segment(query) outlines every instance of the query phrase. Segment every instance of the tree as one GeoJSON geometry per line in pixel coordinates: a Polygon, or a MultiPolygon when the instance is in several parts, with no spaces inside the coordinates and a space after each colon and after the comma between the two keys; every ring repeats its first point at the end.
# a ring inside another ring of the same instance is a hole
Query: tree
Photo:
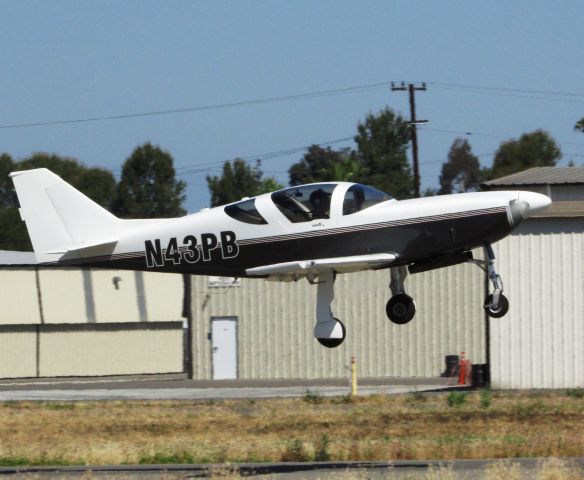
{"type": "Polygon", "coordinates": [[[325,170],[323,176],[330,181],[346,181],[362,183],[362,180],[366,174],[366,170],[362,163],[356,158],[355,153],[349,149],[338,152],[340,155],[339,161],[331,165],[328,170],[325,170]]]}
{"type": "Polygon", "coordinates": [[[440,177],[440,188],[437,194],[443,194],[458,193],[472,191],[476,191],[481,179],[481,171],[479,159],[472,152],[471,146],[466,139],[456,138],[453,143],[448,154],[448,159],[442,166],[442,171],[440,177]]]}
{"type": "Polygon", "coordinates": [[[38,168],[47,168],[75,187],[108,210],[112,208],[116,184],[115,179],[112,173],[103,169],[86,167],[74,159],[46,153],[36,153],[32,156],[16,162],[7,154],[0,155],[0,249],[17,250],[32,250],[26,227],[20,218],[16,194],[11,180],[8,176],[10,172],[38,168]]]}
{"type": "Polygon", "coordinates": [[[10,173],[16,170],[15,164],[11,157],[5,153],[0,156],[0,249],[7,250],[16,250],[31,251],[32,247],[24,224],[21,220],[18,209],[18,203],[13,184],[9,177],[10,173]]]}
{"type": "Polygon", "coordinates": [[[365,171],[361,178],[363,182],[389,193],[398,199],[411,197],[413,193],[413,181],[406,154],[411,135],[411,126],[401,116],[386,108],[376,115],[369,114],[363,123],[358,123],[358,133],[354,139],[358,146],[357,157],[362,164],[365,171]]]}
{"type": "Polygon", "coordinates": [[[583,132],[584,134],[584,117],[583,117],[576,123],[574,129],[577,131],[583,132]]]}
{"type": "Polygon", "coordinates": [[[559,147],[552,137],[546,132],[542,130],[536,130],[536,131],[524,134],[517,140],[511,140],[501,144],[495,155],[491,174],[491,178],[498,178],[534,167],[547,166],[555,166],[557,162],[561,157],[561,151],[559,147]]]}
{"type": "Polygon", "coordinates": [[[292,165],[288,171],[289,175],[289,182],[291,186],[331,180],[328,176],[334,165],[342,161],[342,156],[340,152],[334,150],[329,147],[324,148],[318,145],[311,145],[300,161],[292,165]]]}
{"type": "Polygon", "coordinates": [[[176,179],[172,155],[149,142],[137,147],[123,165],[122,173],[118,189],[118,193],[114,211],[118,216],[128,218],[170,218],[180,216],[186,213],[181,206],[185,198],[185,182],[176,179]]]}
{"type": "Polygon", "coordinates": [[[218,206],[237,201],[244,197],[250,197],[278,189],[283,188],[273,177],[262,178],[263,174],[260,160],[257,160],[254,166],[249,165],[246,161],[240,158],[237,158],[232,161],[225,161],[223,167],[221,176],[207,176],[206,178],[211,197],[211,206],[218,206]]]}

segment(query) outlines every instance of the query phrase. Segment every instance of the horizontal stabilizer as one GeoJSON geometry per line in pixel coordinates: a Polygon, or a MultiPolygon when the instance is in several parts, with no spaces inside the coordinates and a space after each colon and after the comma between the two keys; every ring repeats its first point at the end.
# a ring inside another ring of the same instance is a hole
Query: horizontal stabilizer
{"type": "Polygon", "coordinates": [[[50,251],[45,252],[43,253],[50,254],[63,254],[73,252],[78,252],[99,247],[113,247],[119,241],[118,237],[113,239],[105,239],[97,240],[89,242],[66,245],[56,248],[50,251]]]}
{"type": "Polygon", "coordinates": [[[388,266],[397,258],[395,254],[387,253],[380,253],[378,254],[372,254],[331,258],[286,262],[247,269],[246,273],[251,276],[274,277],[275,280],[288,281],[296,280],[301,277],[325,271],[332,271],[344,273],[375,268],[382,268],[388,266]]]}

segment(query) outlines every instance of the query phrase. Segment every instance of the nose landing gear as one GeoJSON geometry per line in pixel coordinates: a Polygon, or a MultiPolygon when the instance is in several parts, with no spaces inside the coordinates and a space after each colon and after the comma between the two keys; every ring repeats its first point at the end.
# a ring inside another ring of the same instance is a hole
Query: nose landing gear
{"type": "Polygon", "coordinates": [[[485,300],[483,307],[488,316],[494,318],[500,318],[507,314],[509,307],[509,302],[507,298],[503,293],[503,283],[500,276],[495,269],[495,256],[492,248],[490,244],[485,244],[484,246],[485,260],[469,260],[470,262],[475,264],[485,271],[486,271],[493,286],[493,293],[488,295],[485,300]]]}

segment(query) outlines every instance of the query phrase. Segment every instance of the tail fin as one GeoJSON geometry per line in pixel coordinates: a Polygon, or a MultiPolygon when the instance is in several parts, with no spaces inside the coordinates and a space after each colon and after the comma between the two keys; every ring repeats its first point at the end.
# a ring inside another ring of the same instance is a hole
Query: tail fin
{"type": "Polygon", "coordinates": [[[116,217],[47,169],[41,168],[27,171],[14,172],[10,174],[15,186],[20,205],[21,218],[25,221],[38,262],[49,262],[59,260],[65,255],[79,257],[85,249],[107,245],[112,246],[118,241],[122,222],[116,217]]]}

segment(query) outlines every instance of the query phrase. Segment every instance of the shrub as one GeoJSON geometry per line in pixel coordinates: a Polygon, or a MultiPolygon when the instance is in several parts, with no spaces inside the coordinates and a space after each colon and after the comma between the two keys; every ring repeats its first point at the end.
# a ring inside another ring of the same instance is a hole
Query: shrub
{"type": "Polygon", "coordinates": [[[467,393],[461,392],[450,392],[447,397],[447,402],[449,407],[459,407],[465,404],[467,399],[467,393]]]}

